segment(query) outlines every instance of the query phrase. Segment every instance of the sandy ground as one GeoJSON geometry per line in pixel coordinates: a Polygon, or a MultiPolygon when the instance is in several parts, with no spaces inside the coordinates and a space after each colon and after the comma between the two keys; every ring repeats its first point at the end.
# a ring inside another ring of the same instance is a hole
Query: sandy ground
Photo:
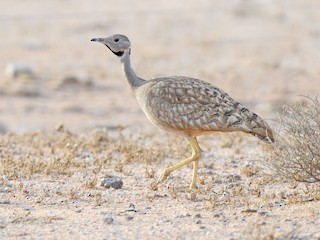
{"type": "Polygon", "coordinates": [[[107,36],[114,33],[123,33],[130,37],[132,44],[132,61],[137,73],[145,79],[167,75],[184,75],[206,80],[223,89],[236,99],[254,110],[275,128],[276,109],[284,103],[302,101],[301,95],[317,96],[320,88],[320,28],[320,3],[315,0],[203,1],[134,1],[98,1],[70,0],[51,1],[25,0],[0,1],[1,42],[0,47],[0,157],[1,162],[0,197],[0,238],[7,239],[199,239],[319,239],[319,186],[273,181],[263,163],[265,146],[253,137],[240,134],[218,134],[199,138],[204,154],[200,167],[199,189],[192,194],[184,190],[191,179],[191,168],[184,168],[172,174],[168,180],[155,190],[152,184],[163,168],[175,163],[190,152],[185,142],[159,130],[150,124],[141,111],[126,82],[118,60],[103,46],[90,42],[90,38],[107,36]],[[100,179],[108,175],[117,176],[125,183],[121,189],[106,189],[100,186],[100,179]],[[12,70],[23,66],[33,72],[13,77],[12,70]],[[61,166],[54,171],[56,165],[47,165],[50,161],[64,162],[68,170],[61,166]],[[92,143],[87,142],[97,136],[97,132],[106,137],[92,143]],[[59,151],[48,150],[54,145],[59,151]],[[56,129],[62,123],[65,129],[56,129]]]}

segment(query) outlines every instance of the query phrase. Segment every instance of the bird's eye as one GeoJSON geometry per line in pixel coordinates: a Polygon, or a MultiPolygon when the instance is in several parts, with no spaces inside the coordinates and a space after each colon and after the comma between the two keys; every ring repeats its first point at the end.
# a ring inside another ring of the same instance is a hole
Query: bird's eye
{"type": "Polygon", "coordinates": [[[119,42],[119,38],[115,38],[114,40],[115,42],[119,42]]]}

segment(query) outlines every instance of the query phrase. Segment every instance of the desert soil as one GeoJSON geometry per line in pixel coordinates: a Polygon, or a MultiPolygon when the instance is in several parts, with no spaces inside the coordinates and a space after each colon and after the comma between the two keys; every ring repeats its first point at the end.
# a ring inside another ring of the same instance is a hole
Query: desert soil
{"type": "Polygon", "coordinates": [[[320,88],[320,2],[315,0],[203,1],[152,1],[70,0],[66,1],[13,0],[0,2],[1,41],[0,54],[0,239],[311,239],[320,239],[320,186],[316,184],[297,183],[290,180],[277,180],[264,162],[267,146],[254,137],[239,133],[217,134],[200,137],[199,142],[204,154],[199,171],[198,189],[190,193],[186,189],[191,179],[192,166],[182,168],[171,174],[167,180],[155,188],[154,182],[163,168],[176,163],[191,152],[184,139],[163,132],[150,124],[141,111],[124,77],[119,61],[104,46],[90,42],[90,38],[107,36],[116,33],[124,33],[131,39],[133,65],[139,76],[148,79],[156,76],[183,75],[204,79],[225,90],[234,98],[259,114],[276,130],[277,111],[283,104],[304,101],[300,95],[317,96],[320,88]],[[119,189],[102,187],[100,181],[107,176],[123,180],[123,186],[119,189]]]}

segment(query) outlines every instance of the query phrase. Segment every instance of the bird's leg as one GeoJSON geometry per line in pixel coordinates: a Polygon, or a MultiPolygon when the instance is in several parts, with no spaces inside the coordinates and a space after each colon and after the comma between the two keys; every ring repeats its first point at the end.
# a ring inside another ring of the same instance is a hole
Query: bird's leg
{"type": "Polygon", "coordinates": [[[189,189],[190,191],[196,188],[196,182],[197,178],[198,170],[199,159],[195,160],[194,159],[193,166],[193,174],[191,183],[189,189]]]}
{"type": "Polygon", "coordinates": [[[190,185],[189,190],[192,190],[196,188],[196,184],[198,171],[198,167],[199,161],[201,157],[201,149],[200,149],[196,138],[194,137],[190,140],[189,138],[189,143],[193,151],[194,158],[193,167],[193,173],[192,180],[190,185]]]}
{"type": "Polygon", "coordinates": [[[192,155],[184,160],[173,166],[166,168],[160,176],[157,181],[157,184],[161,182],[167,178],[170,174],[170,173],[183,166],[193,161],[194,161],[194,166],[192,180],[190,186],[190,190],[194,189],[196,186],[196,181],[197,177],[198,167],[199,160],[201,156],[201,151],[198,145],[197,139],[194,137],[190,137],[192,138],[187,138],[188,142],[190,145],[192,149],[192,155]]]}

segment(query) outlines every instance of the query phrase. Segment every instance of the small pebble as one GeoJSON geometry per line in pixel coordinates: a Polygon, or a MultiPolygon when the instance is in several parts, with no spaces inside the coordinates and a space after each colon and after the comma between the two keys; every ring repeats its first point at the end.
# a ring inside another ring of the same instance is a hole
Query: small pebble
{"type": "Polygon", "coordinates": [[[258,214],[263,216],[268,214],[268,211],[265,209],[259,209],[258,212],[258,214]]]}
{"type": "Polygon", "coordinates": [[[6,134],[4,133],[8,132],[8,128],[5,124],[1,123],[0,124],[0,134],[6,134]]]}
{"type": "Polygon", "coordinates": [[[219,216],[223,215],[223,211],[219,210],[215,210],[217,211],[214,211],[214,215],[212,216],[217,217],[221,217],[219,216]]]}
{"type": "Polygon", "coordinates": [[[111,224],[112,224],[114,220],[111,215],[109,215],[103,219],[104,223],[111,224]]]}
{"type": "Polygon", "coordinates": [[[2,176],[2,180],[7,181],[12,180],[10,178],[4,175],[2,176]]]}
{"type": "Polygon", "coordinates": [[[11,192],[12,191],[12,187],[0,187],[0,192],[11,192]]]}
{"type": "Polygon", "coordinates": [[[199,220],[195,222],[197,224],[201,224],[202,222],[203,221],[199,220]]]}
{"type": "Polygon", "coordinates": [[[132,216],[127,216],[127,220],[131,220],[135,217],[132,216]]]}
{"type": "Polygon", "coordinates": [[[5,71],[6,76],[11,78],[15,78],[19,77],[23,75],[24,76],[33,77],[34,75],[32,68],[28,65],[24,63],[11,63],[7,64],[5,71]]]}
{"type": "Polygon", "coordinates": [[[246,209],[241,212],[248,213],[255,213],[258,211],[255,209],[246,209]]]}
{"type": "Polygon", "coordinates": [[[6,224],[4,220],[0,219],[0,229],[4,229],[6,226],[6,224]]]}
{"type": "Polygon", "coordinates": [[[34,209],[28,206],[24,206],[23,209],[26,211],[30,211],[34,210],[34,209]]]}
{"type": "Polygon", "coordinates": [[[120,189],[123,185],[123,181],[121,179],[113,177],[106,177],[108,178],[103,178],[101,181],[101,186],[106,187],[104,188],[109,188],[111,187],[115,189],[120,189]]]}
{"type": "Polygon", "coordinates": [[[57,88],[64,88],[70,86],[78,85],[80,82],[79,78],[75,76],[71,75],[69,76],[65,76],[60,79],[57,84],[58,84],[57,88]]]}
{"type": "Polygon", "coordinates": [[[180,214],[182,215],[176,215],[175,218],[184,218],[192,216],[188,213],[184,214],[186,215],[180,214]]]}

